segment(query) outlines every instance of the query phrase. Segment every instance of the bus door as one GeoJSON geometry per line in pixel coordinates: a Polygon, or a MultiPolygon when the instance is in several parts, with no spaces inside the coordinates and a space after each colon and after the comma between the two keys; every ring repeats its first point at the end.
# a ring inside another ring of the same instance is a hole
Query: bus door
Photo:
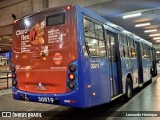
{"type": "Polygon", "coordinates": [[[118,48],[118,44],[116,43],[118,40],[117,41],[118,35],[111,32],[107,31],[107,38],[108,44],[107,42],[108,49],[108,53],[110,65],[110,79],[111,83],[110,81],[111,85],[111,97],[113,98],[120,94],[121,94],[122,90],[121,92],[121,76],[120,61],[120,57],[118,51],[119,53],[118,48]],[[118,60],[119,58],[119,62],[118,60]]]}
{"type": "Polygon", "coordinates": [[[136,47],[135,45],[136,48],[137,54],[136,52],[137,56],[137,61],[138,65],[137,63],[138,67],[138,83],[139,85],[143,83],[143,74],[142,76],[143,72],[142,59],[141,55],[142,57],[141,52],[140,43],[136,41],[135,42],[136,47]]]}

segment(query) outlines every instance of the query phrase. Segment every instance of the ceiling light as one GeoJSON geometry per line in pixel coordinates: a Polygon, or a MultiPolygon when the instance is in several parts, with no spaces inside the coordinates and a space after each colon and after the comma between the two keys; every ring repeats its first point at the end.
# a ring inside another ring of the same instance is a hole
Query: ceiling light
{"type": "Polygon", "coordinates": [[[160,37],[157,37],[153,38],[153,40],[155,40],[160,39],[160,37]]]}
{"type": "Polygon", "coordinates": [[[136,24],[135,27],[139,27],[151,25],[150,24],[149,22],[146,23],[144,23],[136,24]]]}
{"type": "Polygon", "coordinates": [[[137,14],[133,14],[125,15],[124,14],[123,19],[131,18],[134,17],[141,16],[141,13],[135,13],[137,14]]]}
{"type": "Polygon", "coordinates": [[[156,29],[150,29],[152,30],[147,30],[143,31],[146,33],[151,32],[156,32],[158,30],[156,29]]]}
{"type": "Polygon", "coordinates": [[[156,36],[160,36],[160,34],[150,34],[149,36],[153,37],[156,36]]]}
{"type": "Polygon", "coordinates": [[[159,54],[160,52],[160,51],[157,51],[155,52],[159,54]]]}
{"type": "Polygon", "coordinates": [[[160,40],[156,40],[156,42],[160,42],[160,40]]]}

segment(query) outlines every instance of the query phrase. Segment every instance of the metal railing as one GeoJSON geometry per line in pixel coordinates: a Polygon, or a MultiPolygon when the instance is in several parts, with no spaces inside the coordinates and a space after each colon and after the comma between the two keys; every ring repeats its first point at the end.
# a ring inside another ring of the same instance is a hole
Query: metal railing
{"type": "MultiPolygon", "coordinates": [[[[8,90],[9,86],[9,78],[13,77],[12,76],[11,71],[1,71],[0,74],[0,82],[3,78],[3,80],[6,79],[6,87],[8,90]]],[[[1,81],[0,83],[1,85],[1,81]]],[[[3,81],[2,83],[4,83],[3,81]]]]}

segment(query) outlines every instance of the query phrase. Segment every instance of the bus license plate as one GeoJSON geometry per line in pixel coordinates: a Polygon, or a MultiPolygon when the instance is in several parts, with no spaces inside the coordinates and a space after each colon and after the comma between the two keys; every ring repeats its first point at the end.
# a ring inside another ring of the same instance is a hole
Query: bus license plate
{"type": "Polygon", "coordinates": [[[38,97],[38,102],[47,103],[54,103],[54,98],[48,97],[38,97]]]}
{"type": "Polygon", "coordinates": [[[35,90],[44,91],[46,90],[46,86],[42,85],[41,86],[39,85],[35,85],[35,90]]]}

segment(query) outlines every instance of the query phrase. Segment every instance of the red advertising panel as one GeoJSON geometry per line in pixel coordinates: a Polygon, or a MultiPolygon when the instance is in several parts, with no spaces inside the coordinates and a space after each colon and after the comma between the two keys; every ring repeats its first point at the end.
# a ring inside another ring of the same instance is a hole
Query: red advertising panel
{"type": "Polygon", "coordinates": [[[46,13],[38,13],[35,15],[22,19],[18,21],[14,24],[13,33],[13,50],[12,48],[13,55],[12,60],[13,58],[13,64],[15,65],[17,73],[18,88],[25,91],[35,92],[42,93],[66,93],[66,82],[68,65],[73,61],[77,59],[77,48],[76,39],[75,26],[70,23],[75,22],[70,15],[72,11],[67,12],[64,10],[62,11],[46,13]]]}

